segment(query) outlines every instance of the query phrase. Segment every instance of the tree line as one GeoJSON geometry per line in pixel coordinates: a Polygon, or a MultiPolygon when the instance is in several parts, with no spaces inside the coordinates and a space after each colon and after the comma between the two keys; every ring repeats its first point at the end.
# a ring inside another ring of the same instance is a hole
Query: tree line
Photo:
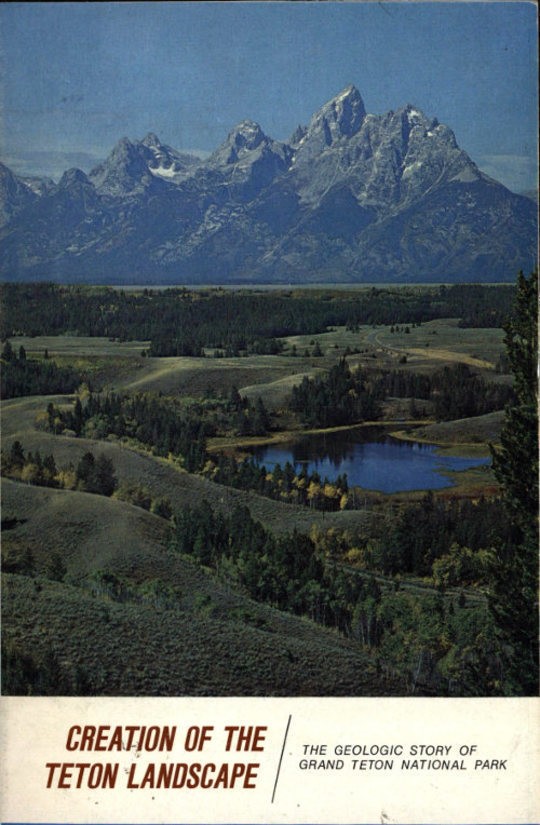
{"type": "Polygon", "coordinates": [[[457,363],[442,367],[429,375],[401,370],[381,371],[375,383],[376,390],[383,397],[411,398],[417,400],[432,401],[434,417],[440,420],[451,420],[477,416],[503,409],[514,398],[513,388],[506,384],[487,381],[475,373],[467,364],[457,363]]]}
{"type": "Polygon", "coordinates": [[[493,547],[508,541],[511,534],[511,524],[500,498],[488,499],[481,497],[476,501],[454,498],[449,500],[436,497],[429,491],[420,502],[409,504],[372,521],[369,527],[369,538],[364,535],[338,537],[334,536],[333,555],[368,570],[391,576],[401,575],[432,578],[437,584],[454,586],[461,583],[486,583],[489,573],[487,564],[493,547]],[[464,572],[468,564],[470,571],[464,572]]]}
{"type": "Polygon", "coordinates": [[[61,367],[47,357],[39,360],[28,358],[25,348],[21,345],[16,352],[8,340],[2,349],[1,358],[0,392],[3,399],[33,395],[40,395],[66,393],[71,393],[80,385],[82,378],[79,372],[69,366],[61,367]]]}
{"type": "Polygon", "coordinates": [[[480,415],[504,408],[513,399],[513,390],[508,385],[487,381],[474,373],[468,365],[459,363],[443,367],[430,375],[399,370],[370,372],[361,369],[351,370],[344,358],[339,363],[331,368],[326,376],[304,377],[301,383],[293,388],[290,403],[291,409],[299,414],[303,424],[310,427],[325,427],[351,424],[363,421],[380,419],[382,412],[381,404],[388,397],[410,398],[414,400],[425,400],[430,402],[435,416],[438,420],[452,420],[480,415]]]}
{"type": "Polygon", "coordinates": [[[59,468],[52,454],[42,456],[39,450],[26,452],[20,441],[15,439],[8,451],[2,451],[2,459],[3,473],[7,476],[31,484],[61,489],[79,490],[111,497],[117,486],[117,480],[112,460],[101,453],[96,457],[90,450],[84,454],[76,466],[71,463],[65,467],[59,468]]]}
{"type": "Polygon", "coordinates": [[[369,374],[361,370],[351,371],[345,359],[341,359],[338,364],[333,366],[326,377],[318,376],[311,378],[305,376],[300,384],[293,387],[290,404],[291,409],[299,414],[304,425],[311,427],[326,427],[343,425],[364,420],[375,420],[380,418],[382,397],[379,387],[374,385],[369,374]]]}
{"type": "Polygon", "coordinates": [[[220,428],[229,428],[238,435],[265,435],[270,427],[269,415],[260,397],[253,402],[244,397],[233,386],[228,399],[210,399],[190,405],[182,405],[171,399],[149,393],[138,393],[130,396],[113,393],[101,394],[88,394],[83,403],[80,398],[76,399],[72,409],[62,409],[50,402],[46,410],[45,428],[57,434],[67,430],[78,436],[105,438],[110,435],[120,438],[131,438],[149,447],[156,455],[180,457],[187,472],[198,472],[202,470],[208,457],[206,446],[208,437],[218,434],[220,428]]]}
{"type": "Polygon", "coordinates": [[[502,324],[515,291],[513,286],[458,285],[434,287],[366,288],[349,292],[309,291],[299,289],[280,292],[264,292],[246,289],[237,291],[218,289],[191,291],[185,288],[132,292],[106,287],[67,286],[49,283],[22,284],[6,283],[1,286],[1,298],[4,311],[0,320],[0,337],[71,334],[109,337],[121,340],[152,340],[155,354],[166,355],[200,353],[202,347],[238,350],[264,347],[265,339],[278,339],[285,336],[325,332],[328,326],[346,325],[352,328],[361,324],[412,324],[444,317],[459,317],[463,324],[497,327],[502,324]]]}
{"type": "Polygon", "coordinates": [[[90,393],[83,404],[78,397],[72,409],[60,409],[51,402],[47,408],[47,428],[52,432],[72,431],[77,436],[104,438],[110,435],[132,438],[149,447],[156,455],[182,457],[185,468],[190,472],[195,472],[203,468],[206,455],[207,426],[201,419],[187,409],[181,410],[170,400],[146,393],[124,396],[114,393],[99,395],[90,393]]]}
{"type": "Polygon", "coordinates": [[[330,481],[325,476],[323,480],[317,472],[308,473],[304,463],[298,471],[288,460],[282,468],[280,463],[276,464],[271,471],[259,463],[252,457],[237,461],[234,457],[222,452],[215,456],[209,456],[203,469],[203,474],[214,482],[257,493],[270,498],[324,511],[335,511],[347,508],[352,505],[348,495],[349,487],[346,473],[339,475],[335,481],[330,481]]]}

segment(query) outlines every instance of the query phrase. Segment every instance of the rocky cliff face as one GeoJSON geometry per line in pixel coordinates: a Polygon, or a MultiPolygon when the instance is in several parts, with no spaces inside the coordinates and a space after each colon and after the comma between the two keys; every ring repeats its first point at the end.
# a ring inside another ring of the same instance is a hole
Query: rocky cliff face
{"type": "Polygon", "coordinates": [[[34,191],[33,187],[25,183],[23,179],[16,176],[4,165],[0,163],[0,226],[6,225],[20,212],[36,200],[38,193],[34,191]]]}
{"type": "Polygon", "coordinates": [[[205,162],[165,146],[151,133],[141,141],[120,140],[107,160],[86,176],[79,169],[66,172],[58,185],[30,185],[1,166],[0,170],[2,275],[10,279],[38,278],[108,282],[202,282],[423,281],[512,280],[519,268],[530,269],[536,260],[536,210],[534,204],[484,175],[457,144],[452,130],[410,105],[383,115],[367,114],[359,91],[351,85],[315,113],[307,126],[299,126],[287,144],[271,139],[251,120],[242,121],[205,162]]]}

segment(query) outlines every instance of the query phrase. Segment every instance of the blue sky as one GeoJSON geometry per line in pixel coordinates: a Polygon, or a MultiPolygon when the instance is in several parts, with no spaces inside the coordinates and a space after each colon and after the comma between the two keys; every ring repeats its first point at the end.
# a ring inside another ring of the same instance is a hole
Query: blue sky
{"type": "Polygon", "coordinates": [[[536,8],[533,2],[383,2],[4,3],[0,6],[1,56],[3,74],[0,134],[2,158],[17,171],[37,171],[56,175],[73,164],[88,169],[94,159],[105,157],[120,137],[141,138],[150,130],[175,148],[208,152],[217,147],[240,119],[251,118],[275,139],[287,139],[298,124],[308,122],[313,112],[351,82],[361,91],[367,111],[380,114],[410,102],[452,128],[460,144],[484,170],[517,191],[536,186],[537,106],[537,57],[536,8]]]}

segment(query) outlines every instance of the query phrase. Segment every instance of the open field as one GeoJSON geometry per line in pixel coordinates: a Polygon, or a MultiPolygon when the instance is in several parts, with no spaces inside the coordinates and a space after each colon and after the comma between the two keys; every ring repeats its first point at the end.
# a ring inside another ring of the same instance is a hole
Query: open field
{"type": "Polygon", "coordinates": [[[211,355],[204,359],[187,357],[145,358],[140,354],[149,346],[145,341],[116,342],[109,339],[67,335],[57,336],[18,337],[10,339],[14,348],[24,346],[29,355],[43,355],[45,350],[61,364],[70,364],[91,370],[92,362],[98,378],[105,386],[119,390],[160,392],[173,395],[195,396],[207,393],[228,393],[234,386],[251,399],[261,396],[272,410],[284,402],[293,385],[300,382],[304,375],[313,376],[328,368],[349,350],[348,361],[351,367],[362,366],[395,369],[430,371],[452,363],[465,363],[496,381],[495,368],[504,349],[502,329],[468,329],[459,327],[457,319],[440,319],[409,327],[409,333],[405,333],[405,324],[392,334],[389,326],[361,326],[354,332],[340,326],[320,334],[288,336],[282,339],[285,345],[284,354],[214,359],[211,355]],[[324,355],[318,358],[310,356],[316,342],[324,355]],[[296,358],[290,355],[296,346],[296,358]],[[404,355],[407,363],[400,362],[404,355]]]}
{"type": "Polygon", "coordinates": [[[274,388],[283,384],[289,392],[293,383],[300,383],[304,374],[311,375],[317,370],[307,362],[291,363],[292,359],[280,356],[259,355],[240,358],[189,358],[185,357],[171,358],[149,358],[134,380],[124,382],[124,389],[131,391],[150,391],[183,396],[202,396],[208,392],[227,395],[234,386],[248,397],[264,396],[262,400],[270,402],[274,394],[274,388]]]}
{"type": "Polygon", "coordinates": [[[368,339],[371,344],[378,345],[392,352],[406,355],[408,360],[416,365],[420,363],[436,366],[442,362],[453,363],[460,362],[476,368],[491,370],[495,369],[500,355],[504,352],[503,333],[501,329],[460,328],[458,319],[441,319],[427,322],[419,326],[399,326],[399,331],[391,332],[389,327],[376,328],[368,339]]]}
{"type": "Polygon", "coordinates": [[[255,397],[260,393],[270,404],[277,388],[279,398],[285,398],[279,387],[289,392],[292,385],[301,382],[303,375],[313,375],[321,371],[317,359],[299,357],[294,360],[287,356],[258,355],[239,358],[218,358],[170,357],[156,358],[144,357],[140,354],[147,348],[149,342],[130,342],[120,343],[104,338],[94,338],[65,335],[57,336],[16,337],[10,340],[14,348],[24,347],[29,357],[42,357],[45,351],[61,365],[69,365],[96,376],[96,383],[110,389],[142,392],[146,391],[161,392],[169,395],[200,396],[209,391],[215,394],[228,393],[234,385],[248,397],[255,397]]]}
{"type": "Polygon", "coordinates": [[[49,356],[69,356],[73,358],[86,357],[109,357],[122,358],[126,357],[139,358],[142,350],[147,347],[149,342],[136,341],[120,342],[102,337],[94,337],[65,334],[60,336],[19,336],[11,339],[13,345],[17,347],[22,346],[26,349],[28,356],[42,356],[47,349],[49,356]]]}

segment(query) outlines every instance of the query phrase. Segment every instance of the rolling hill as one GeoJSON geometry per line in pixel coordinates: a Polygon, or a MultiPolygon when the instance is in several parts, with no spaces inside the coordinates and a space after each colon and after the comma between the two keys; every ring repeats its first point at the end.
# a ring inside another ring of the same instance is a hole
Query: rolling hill
{"type": "Polygon", "coordinates": [[[84,493],[39,488],[3,480],[3,521],[11,527],[4,532],[3,617],[3,643],[37,662],[53,655],[67,682],[77,674],[84,682],[83,692],[116,695],[397,695],[398,687],[377,674],[374,662],[358,646],[336,633],[299,618],[256,603],[211,576],[187,558],[166,548],[170,526],[162,519],[127,504],[84,493]],[[48,572],[53,555],[61,551],[67,571],[63,582],[53,580],[48,572]],[[29,549],[33,558],[32,575],[8,572],[29,549]],[[122,593],[111,593],[110,582],[122,582],[122,593]]]}

